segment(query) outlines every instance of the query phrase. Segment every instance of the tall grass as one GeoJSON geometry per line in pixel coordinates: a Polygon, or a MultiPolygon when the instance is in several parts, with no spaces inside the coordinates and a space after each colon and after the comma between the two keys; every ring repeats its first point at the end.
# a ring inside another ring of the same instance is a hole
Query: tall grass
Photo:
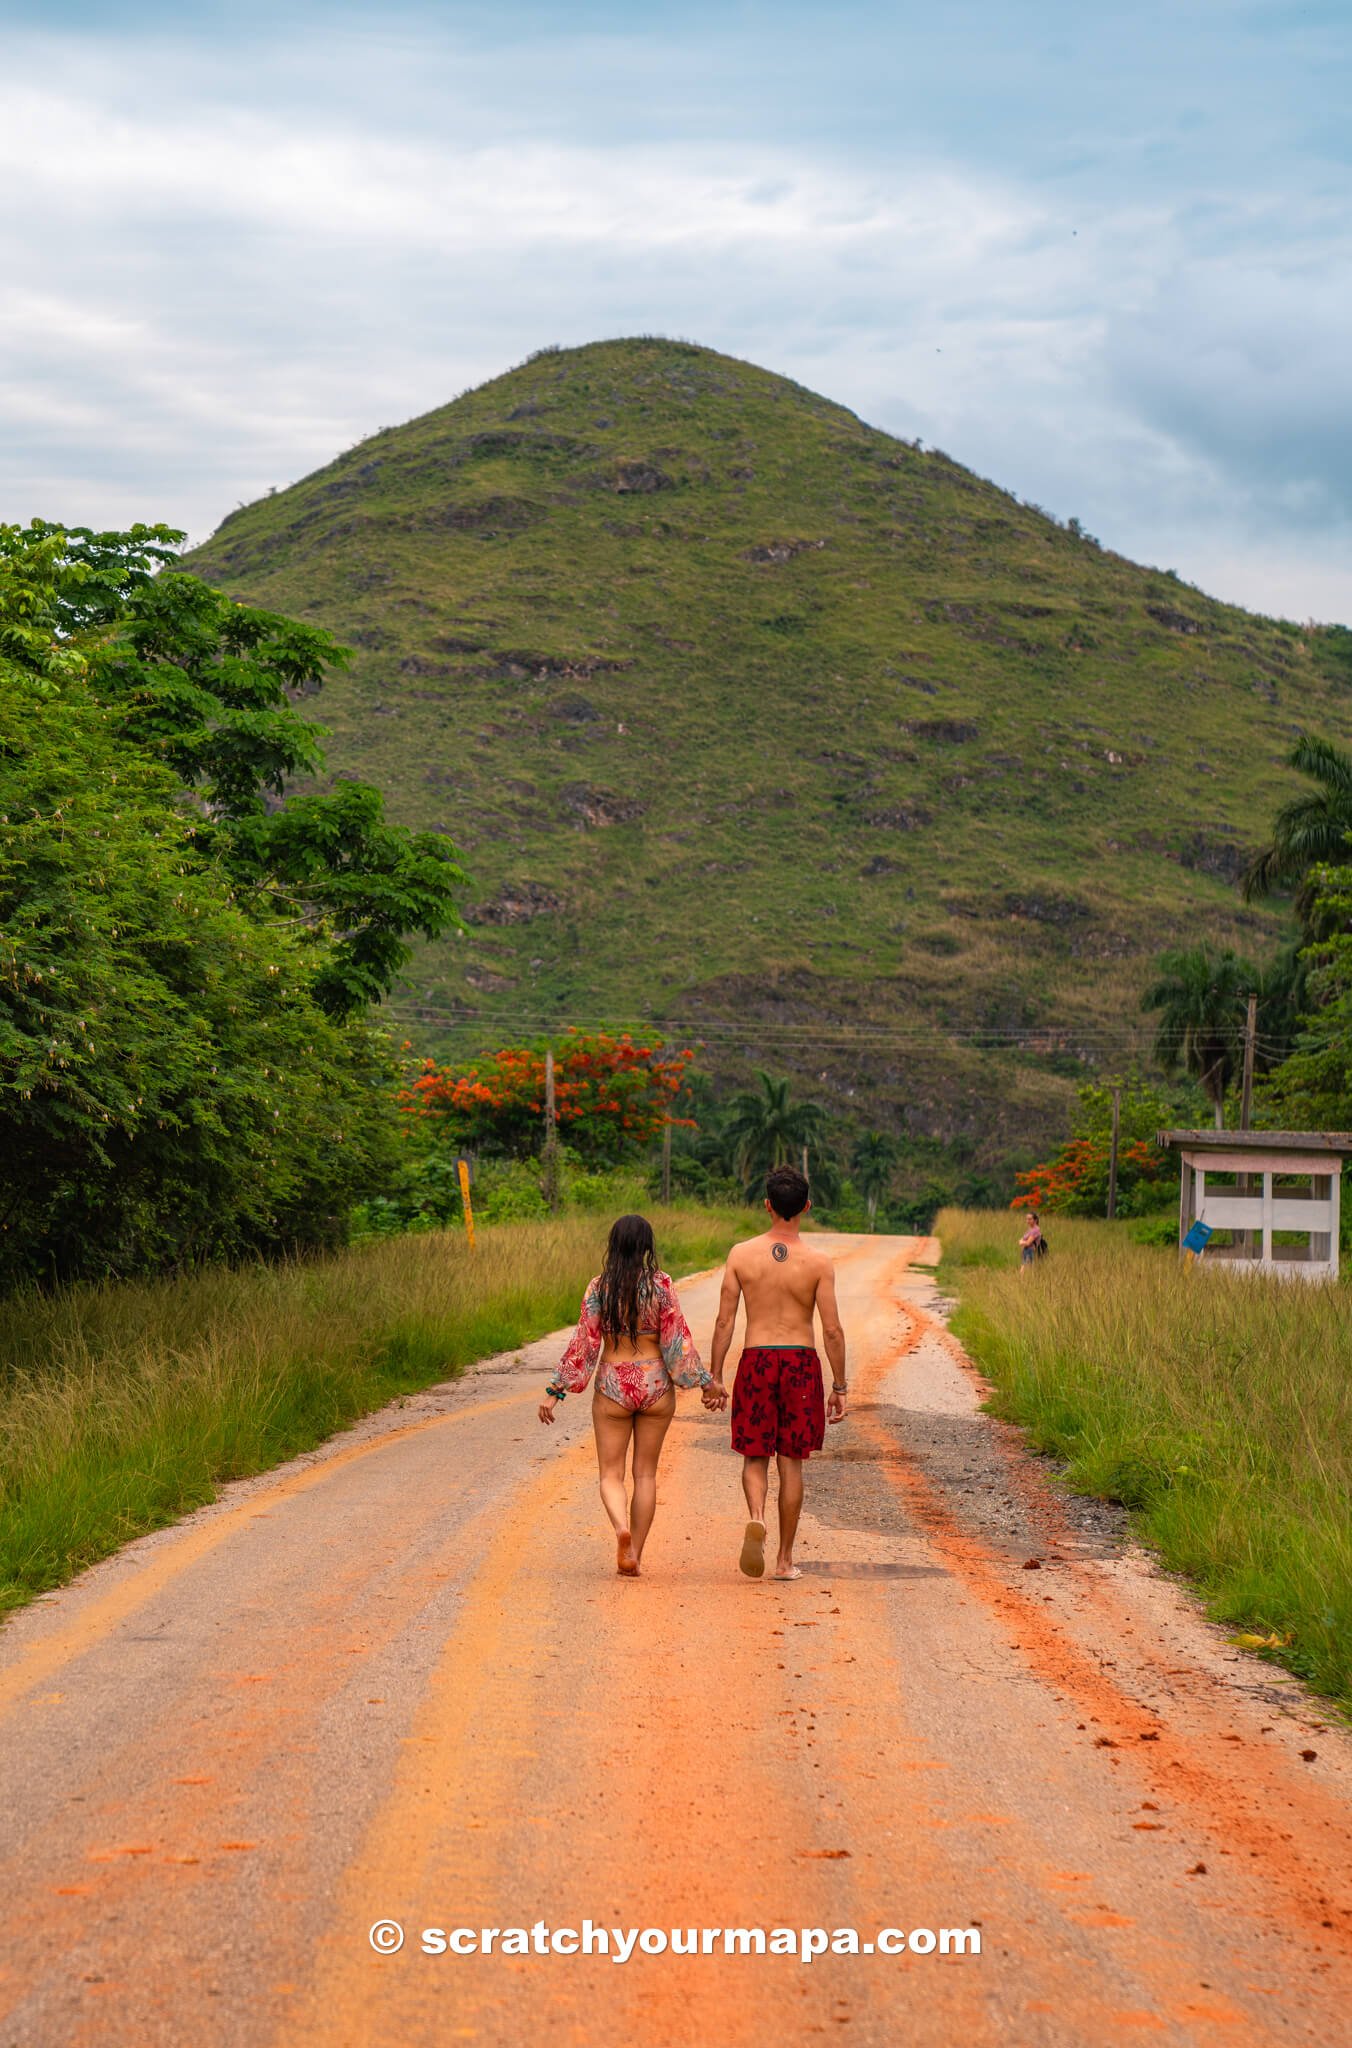
{"type": "Polygon", "coordinates": [[[1128,1504],[1142,1536],[1203,1592],[1214,1618],[1281,1641],[1280,1659],[1344,1703],[1352,1700],[1352,1293],[1347,1288],[1180,1266],[1176,1259],[1127,1240],[1118,1226],[1050,1219],[1050,1255],[1022,1275],[1016,1266],[1017,1219],[945,1210],[935,1223],[944,1248],[941,1275],[961,1299],[954,1326],[998,1389],[993,1408],[1026,1427],[1036,1445],[1067,1460],[1071,1485],[1128,1504]]]}
{"type": "MultiPolygon", "coordinates": [[[[582,1286],[598,1264],[607,1225],[599,1216],[572,1215],[543,1224],[502,1225],[484,1230],[472,1255],[462,1233],[435,1233],[386,1241],[313,1262],[204,1271],[181,1279],[77,1287],[52,1296],[23,1294],[0,1301],[0,1612],[50,1588],[128,1539],[213,1498],[219,1482],[262,1470],[313,1445],[362,1413],[574,1319],[582,1286]]],[[[670,1270],[689,1270],[718,1260],[747,1219],[733,1211],[675,1209],[651,1211],[663,1260],[670,1270]]]]}

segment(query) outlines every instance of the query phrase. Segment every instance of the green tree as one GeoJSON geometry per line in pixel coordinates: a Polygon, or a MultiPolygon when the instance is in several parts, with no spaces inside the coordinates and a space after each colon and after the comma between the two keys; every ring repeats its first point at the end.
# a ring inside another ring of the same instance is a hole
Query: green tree
{"type": "Polygon", "coordinates": [[[402,861],[426,890],[420,907],[429,925],[452,913],[447,889],[457,872],[446,845],[431,847],[382,823],[376,795],[343,840],[349,791],[293,830],[319,874],[299,887],[280,855],[247,842],[261,815],[284,847],[286,774],[318,763],[315,739],[287,692],[318,677],[328,648],[321,635],[234,607],[166,568],[176,536],[159,527],[117,535],[71,534],[42,525],[0,529],[0,1139],[7,1170],[0,1202],[0,1280],[119,1271],[330,1240],[342,1234],[348,1207],[393,1170],[396,1130],[388,1045],[355,995],[384,987],[415,917],[389,904],[387,867],[402,861]],[[162,623],[177,610],[199,634],[194,649],[169,650],[162,623]],[[158,652],[137,638],[149,615],[161,621],[158,652]],[[212,681],[208,621],[218,629],[212,681]]]}
{"type": "Polygon", "coordinates": [[[1198,1082],[1212,1105],[1216,1127],[1224,1127],[1224,1098],[1241,1064],[1248,995],[1258,989],[1260,978],[1256,970],[1230,948],[1217,952],[1204,945],[1169,951],[1159,957],[1157,978],[1142,995],[1142,1010],[1158,1012],[1154,1052],[1166,1075],[1184,1071],[1198,1082]]]}
{"type": "Polygon", "coordinates": [[[790,1093],[791,1083],[759,1070],[757,1088],[739,1092],[730,1100],[721,1132],[735,1171],[750,1190],[770,1169],[781,1164],[799,1164],[818,1142],[825,1123],[825,1112],[816,1102],[792,1102],[790,1093]]]}
{"type": "MultiPolygon", "coordinates": [[[[703,1201],[737,1201],[745,1193],[735,1169],[723,1131],[724,1107],[716,1101],[711,1077],[696,1069],[687,1069],[679,1095],[674,1099],[671,1138],[671,1184],[674,1193],[692,1195],[703,1201]]],[[[653,1168],[652,1192],[661,1191],[660,1165],[653,1168]]]]}
{"type": "MultiPolygon", "coordinates": [[[[1274,1067],[1294,1046],[1303,1016],[1315,1005],[1311,987],[1309,950],[1297,937],[1281,947],[1275,956],[1261,969],[1258,981],[1258,1040],[1255,1065],[1258,1073],[1274,1067]]],[[[1317,918],[1323,913],[1311,910],[1317,918]]]]}
{"type": "Polygon", "coordinates": [[[253,914],[293,924],[324,954],[314,976],[313,998],[333,1015],[353,1014],[386,995],[410,955],[409,934],[431,939],[457,923],[453,894],[463,879],[449,838],[388,824],[379,790],[347,780],[328,792],[289,793],[292,780],[321,770],[324,728],[301,717],[296,701],[321,689],[326,669],[345,664],[348,654],[326,632],[232,600],[174,566],[173,544],[183,537],[167,527],[138,527],[125,534],[60,529],[36,520],[27,529],[0,528],[0,559],[16,589],[33,580],[24,565],[41,561],[45,628],[59,641],[74,640],[88,650],[86,684],[131,750],[170,769],[189,793],[194,853],[226,870],[253,914]]]}
{"type": "Polygon", "coordinates": [[[897,1142],[886,1133],[870,1132],[860,1137],[853,1151],[854,1180],[865,1199],[869,1231],[875,1230],[879,1200],[887,1190],[899,1156],[897,1142]]]}
{"type": "Polygon", "coordinates": [[[1330,934],[1305,954],[1310,1010],[1294,1051],[1277,1066],[1258,1093],[1259,1121],[1275,1128],[1352,1130],[1352,865],[1316,870],[1312,878],[1315,919],[1330,934]]]}
{"type": "Polygon", "coordinates": [[[1296,891],[1296,912],[1307,925],[1314,907],[1316,888],[1306,880],[1316,866],[1344,859],[1352,830],[1352,758],[1329,740],[1302,733],[1291,750],[1287,764],[1308,778],[1315,787],[1285,803],[1276,814],[1270,843],[1254,855],[1241,878],[1245,900],[1259,899],[1285,887],[1296,891]]]}
{"type": "MultiPolygon", "coordinates": [[[[1010,1206],[1084,1216],[1104,1216],[1109,1182],[1114,1086],[1106,1083],[1091,1083],[1080,1086],[1069,1138],[1051,1159],[1014,1173],[1018,1192],[1010,1206]]],[[[1171,1202],[1176,1178],[1171,1157],[1155,1143],[1160,1129],[1193,1122],[1197,1112],[1190,1087],[1180,1091],[1181,1101],[1133,1077],[1120,1084],[1118,1092],[1118,1135],[1117,1214],[1126,1217],[1147,1213],[1171,1202]]]]}

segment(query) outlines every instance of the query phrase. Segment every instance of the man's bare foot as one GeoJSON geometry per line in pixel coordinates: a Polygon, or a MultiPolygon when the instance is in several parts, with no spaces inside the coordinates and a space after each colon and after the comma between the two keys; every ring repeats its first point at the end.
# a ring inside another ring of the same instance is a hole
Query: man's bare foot
{"type": "Polygon", "coordinates": [[[617,1573],[623,1576],[639,1576],[639,1561],[633,1550],[631,1534],[628,1530],[617,1531],[617,1573]]]}
{"type": "Polygon", "coordinates": [[[766,1537],[764,1522],[753,1520],[747,1522],[738,1567],[744,1575],[757,1579],[763,1577],[765,1568],[764,1549],[766,1537]]]}
{"type": "Polygon", "coordinates": [[[802,1575],[800,1568],[790,1562],[787,1565],[783,1563],[778,1564],[772,1575],[775,1580],[798,1580],[802,1575]]]}

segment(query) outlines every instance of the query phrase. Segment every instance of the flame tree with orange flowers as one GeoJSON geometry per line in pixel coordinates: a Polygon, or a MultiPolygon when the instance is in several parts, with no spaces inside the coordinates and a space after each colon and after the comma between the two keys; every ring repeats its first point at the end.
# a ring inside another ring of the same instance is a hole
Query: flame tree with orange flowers
{"type": "MultiPolygon", "coordinates": [[[[588,1166],[609,1167],[640,1156],[660,1138],[667,1124],[694,1129],[694,1120],[682,1112],[681,1098],[692,1051],[669,1051],[660,1039],[636,1040],[626,1033],[570,1031],[555,1043],[555,1098],[560,1140],[588,1166]]],[[[541,1151],[545,1134],[545,1049],[538,1045],[502,1048],[464,1065],[440,1065],[429,1059],[403,1091],[400,1105],[425,1133],[450,1146],[510,1157],[530,1156],[541,1151]]]]}
{"type": "MultiPolygon", "coordinates": [[[[1111,1085],[1092,1085],[1081,1088],[1071,1137],[1054,1157],[1014,1176],[1019,1189],[1011,1208],[1084,1216],[1105,1215],[1110,1153],[1111,1085]]],[[[1159,1092],[1134,1082],[1122,1088],[1120,1152],[1118,1166],[1118,1213],[1123,1216],[1145,1215],[1174,1202],[1175,1176],[1170,1156],[1155,1143],[1156,1131],[1179,1120],[1179,1105],[1159,1092]]]]}

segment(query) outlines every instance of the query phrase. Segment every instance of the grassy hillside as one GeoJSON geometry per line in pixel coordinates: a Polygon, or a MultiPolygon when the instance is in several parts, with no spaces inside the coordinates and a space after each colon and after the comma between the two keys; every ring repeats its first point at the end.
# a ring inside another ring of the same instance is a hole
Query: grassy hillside
{"type": "Polygon", "coordinates": [[[380,781],[404,821],[451,830],[473,875],[471,934],[421,957],[400,1006],[422,1043],[468,1050],[499,1035],[574,1021],[655,1021],[706,1039],[708,1063],[734,1074],[767,1060],[846,1108],[869,1098],[868,1119],[987,1162],[1056,1126],[1080,1059],[1114,1065],[1145,1038],[1135,1005],[1146,962],[1164,942],[1204,934],[1262,952],[1279,934],[1275,917],[1241,908],[1231,878],[1290,780],[1281,757],[1304,724],[1352,740],[1352,688],[1328,637],[1246,614],[1102,549],[938,453],[899,442],[787,380],[689,344],[639,339],[546,353],[442,409],[373,437],[309,478],[232,515],[190,565],[234,594],[326,624],[358,650],[318,707],[332,730],[330,768],[380,781]]]}

